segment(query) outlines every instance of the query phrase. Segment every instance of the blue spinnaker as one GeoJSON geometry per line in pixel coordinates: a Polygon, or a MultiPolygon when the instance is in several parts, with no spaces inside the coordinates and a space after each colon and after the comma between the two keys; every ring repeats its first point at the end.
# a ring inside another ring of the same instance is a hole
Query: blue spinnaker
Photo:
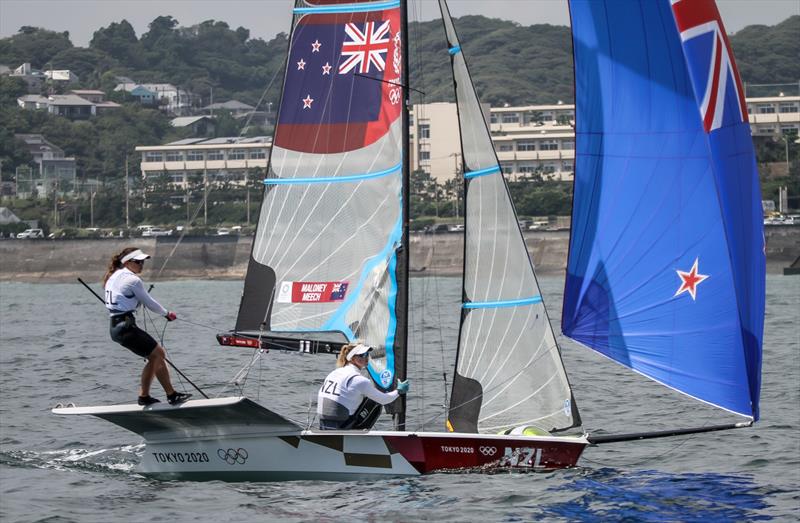
{"type": "Polygon", "coordinates": [[[743,93],[725,32],[713,0],[603,1],[570,0],[576,77],[576,166],[572,226],[562,322],[563,333],[610,358],[678,391],[735,413],[758,419],[765,282],[765,262],[760,190],[743,93]]]}

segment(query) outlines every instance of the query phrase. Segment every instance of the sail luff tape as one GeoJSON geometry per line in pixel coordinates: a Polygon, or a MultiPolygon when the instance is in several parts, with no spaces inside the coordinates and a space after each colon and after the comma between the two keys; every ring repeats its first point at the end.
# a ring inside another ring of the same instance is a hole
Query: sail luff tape
{"type": "Polygon", "coordinates": [[[541,303],[542,299],[541,295],[536,295],[531,297],[512,300],[508,300],[487,302],[468,302],[461,304],[464,309],[494,308],[513,307],[534,304],[541,303]]]}
{"type": "Polygon", "coordinates": [[[295,178],[268,178],[262,181],[266,185],[310,184],[317,183],[335,183],[354,182],[381,177],[401,171],[402,167],[402,162],[390,168],[382,171],[370,173],[346,176],[334,177],[295,178]]]}
{"type": "Polygon", "coordinates": [[[500,166],[498,165],[489,168],[473,171],[465,173],[464,178],[468,179],[476,177],[488,175],[501,172],[500,166]]]}
{"type": "Polygon", "coordinates": [[[399,7],[401,0],[391,0],[391,1],[363,4],[342,4],[334,6],[304,7],[294,8],[294,14],[314,14],[337,13],[343,13],[366,12],[384,10],[399,7]]]}

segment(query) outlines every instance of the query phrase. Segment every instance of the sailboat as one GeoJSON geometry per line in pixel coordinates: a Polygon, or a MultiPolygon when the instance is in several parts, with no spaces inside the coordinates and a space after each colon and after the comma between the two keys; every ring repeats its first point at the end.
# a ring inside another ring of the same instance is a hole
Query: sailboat
{"type": "MultiPolygon", "coordinates": [[[[446,2],[440,2],[457,99],[465,189],[465,226],[463,292],[455,376],[445,425],[440,432],[407,431],[405,397],[386,407],[394,430],[374,430],[374,409],[355,430],[316,430],[243,396],[191,400],[177,407],[128,405],[55,408],[56,415],[93,415],[141,435],[146,442],[140,472],[159,478],[246,480],[341,479],[415,475],[448,470],[509,468],[535,471],[574,467],[587,445],[744,426],[757,419],[764,264],[756,257],[760,238],[747,217],[759,189],[747,167],[753,150],[739,123],[706,131],[701,113],[702,83],[690,77],[691,30],[683,42],[681,2],[645,2],[635,14],[617,3],[571,1],[576,63],[578,157],[573,225],[562,330],[575,340],[667,386],[749,418],[743,423],[651,433],[595,436],[580,433],[581,419],[510,197],[446,2]],[[664,201],[662,160],[683,186],[676,203],[664,201]],[[632,123],[610,102],[626,105],[649,100],[647,118],[632,123]],[[661,52],[673,59],[670,75],[636,62],[661,52]],[[732,179],[718,165],[731,138],[739,151],[732,179]],[[714,328],[701,328],[694,314],[700,307],[720,310],[714,328]],[[661,47],[620,46],[622,35],[631,32],[647,40],[660,39],[661,47]],[[657,115],[656,92],[679,104],[680,114],[657,115]],[[654,274],[669,271],[683,282],[677,292],[654,274]],[[727,272],[701,273],[714,261],[726,264],[727,272]],[[645,87],[649,92],[616,96],[622,80],[622,89],[645,87]],[[650,195],[663,198],[651,208],[637,199],[650,195]],[[653,142],[674,145],[663,156],[653,142]],[[686,216],[690,207],[715,215],[686,216]],[[660,320],[661,332],[644,320],[648,318],[660,320]],[[726,304],[702,304],[707,295],[726,304]],[[688,326],[675,329],[675,320],[685,317],[688,326]],[[624,32],[605,30],[627,21],[624,32]],[[663,22],[652,32],[643,30],[656,20],[663,22]],[[673,237],[666,234],[667,224],[679,229],[673,237]],[[695,255],[691,271],[682,268],[695,255]],[[632,219],[646,211],[647,220],[632,219]]],[[[367,372],[378,389],[390,390],[407,377],[409,232],[408,76],[406,2],[397,0],[364,1],[296,0],[282,96],[262,206],[235,328],[216,337],[221,345],[316,354],[333,354],[354,339],[375,347],[367,372]]],[[[715,51],[729,68],[726,94],[738,80],[721,24],[715,51]]]]}

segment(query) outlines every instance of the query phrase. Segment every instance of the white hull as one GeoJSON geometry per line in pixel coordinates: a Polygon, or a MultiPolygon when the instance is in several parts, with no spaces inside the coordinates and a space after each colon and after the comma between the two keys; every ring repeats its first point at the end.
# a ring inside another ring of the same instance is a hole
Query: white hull
{"type": "Polygon", "coordinates": [[[197,400],[175,407],[143,408],[135,405],[107,407],[55,408],[53,413],[65,415],[95,415],[142,435],[147,443],[139,469],[143,474],[163,479],[246,481],[274,481],[307,479],[350,480],[392,476],[410,476],[446,470],[509,468],[531,470],[549,470],[574,466],[588,442],[585,437],[553,437],[383,431],[318,431],[306,430],[245,398],[224,398],[213,400],[197,400]]]}

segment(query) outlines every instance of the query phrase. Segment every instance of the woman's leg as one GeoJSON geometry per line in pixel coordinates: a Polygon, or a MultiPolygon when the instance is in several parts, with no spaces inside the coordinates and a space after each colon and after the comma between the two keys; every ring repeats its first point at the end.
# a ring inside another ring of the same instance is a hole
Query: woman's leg
{"type": "Polygon", "coordinates": [[[154,377],[156,377],[164,389],[167,395],[173,394],[175,391],[171,383],[170,377],[166,362],[166,355],[164,349],[158,344],[148,358],[147,363],[144,368],[142,374],[140,395],[144,397],[149,395],[149,391],[154,377]]]}

